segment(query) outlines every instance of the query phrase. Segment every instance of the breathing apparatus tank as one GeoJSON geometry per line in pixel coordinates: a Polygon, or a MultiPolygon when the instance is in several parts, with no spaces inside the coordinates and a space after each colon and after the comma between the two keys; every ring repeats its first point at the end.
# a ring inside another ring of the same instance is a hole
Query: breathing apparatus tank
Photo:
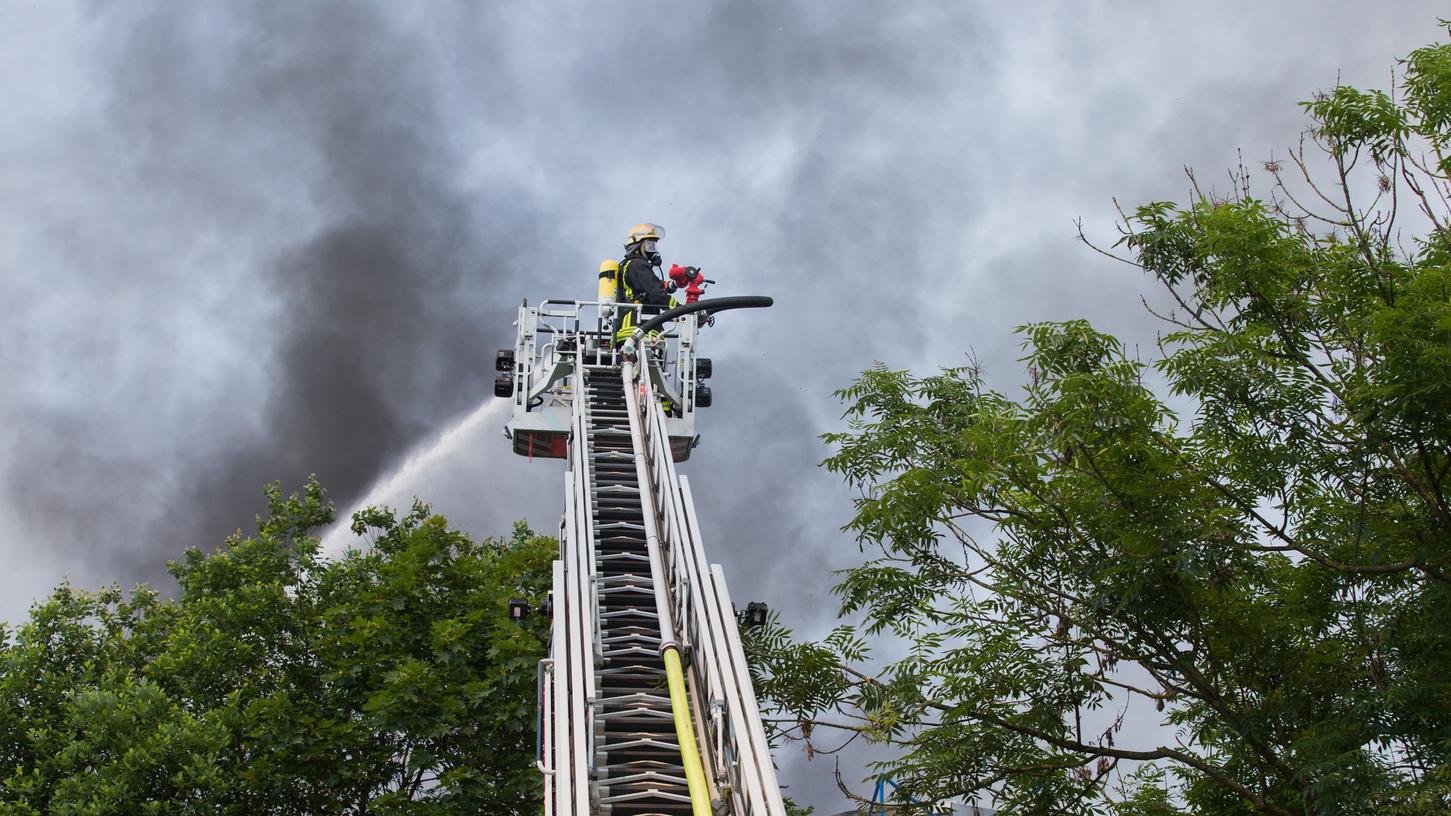
{"type": "Polygon", "coordinates": [[[614,302],[616,298],[616,281],[619,269],[619,261],[611,260],[606,260],[600,263],[599,276],[599,285],[597,299],[601,304],[614,302]]]}

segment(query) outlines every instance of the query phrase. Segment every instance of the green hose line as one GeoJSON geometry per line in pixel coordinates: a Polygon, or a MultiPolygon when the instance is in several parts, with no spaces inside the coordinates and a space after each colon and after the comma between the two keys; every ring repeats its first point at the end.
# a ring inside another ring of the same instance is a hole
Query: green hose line
{"type": "Polygon", "coordinates": [[[665,666],[674,720],[690,797],[693,816],[712,816],[712,810],[699,751],[692,726],[680,654],[677,647],[670,645],[661,653],[665,666]]]}

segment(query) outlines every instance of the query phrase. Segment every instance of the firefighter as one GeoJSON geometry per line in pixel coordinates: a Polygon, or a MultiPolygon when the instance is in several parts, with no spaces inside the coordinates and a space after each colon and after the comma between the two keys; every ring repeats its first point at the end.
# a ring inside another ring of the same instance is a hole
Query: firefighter
{"type": "MultiPolygon", "coordinates": [[[[601,266],[601,292],[608,288],[605,282],[606,276],[614,276],[614,301],[624,306],[638,303],[640,313],[647,318],[676,304],[660,274],[661,255],[658,250],[658,243],[664,236],[663,228],[655,224],[641,223],[631,229],[625,242],[626,254],[618,264],[607,262],[601,266]]],[[[637,323],[635,310],[620,309],[617,338],[621,342],[632,333],[637,323]]]]}

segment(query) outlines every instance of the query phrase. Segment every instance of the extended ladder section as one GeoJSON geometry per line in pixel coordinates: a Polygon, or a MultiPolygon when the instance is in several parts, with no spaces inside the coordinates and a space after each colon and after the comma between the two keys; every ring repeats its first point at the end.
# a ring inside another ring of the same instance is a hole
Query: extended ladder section
{"type": "Polygon", "coordinates": [[[561,557],[554,566],[551,656],[541,664],[540,768],[546,777],[546,813],[561,816],[784,816],[784,809],[740,642],[737,622],[720,567],[706,564],[688,481],[676,473],[662,400],[646,371],[627,356],[617,365],[598,365],[583,351],[576,351],[561,557]]]}

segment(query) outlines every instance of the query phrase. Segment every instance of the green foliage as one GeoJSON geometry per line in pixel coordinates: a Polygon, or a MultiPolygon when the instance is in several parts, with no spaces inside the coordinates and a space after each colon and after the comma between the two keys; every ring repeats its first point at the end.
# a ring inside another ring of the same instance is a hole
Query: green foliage
{"type": "Polygon", "coordinates": [[[868,671],[864,643],[848,628],[817,644],[795,642],[777,626],[749,640],[759,689],[778,715],[778,737],[807,740],[830,724],[900,749],[882,768],[920,800],[986,795],[1005,813],[1162,814],[1443,813],[1451,811],[1451,259],[1443,150],[1451,123],[1451,45],[1419,49],[1406,62],[1405,99],[1340,87],[1306,104],[1321,157],[1295,154],[1293,179],[1272,161],[1270,198],[1255,199],[1245,178],[1231,197],[1141,206],[1124,224],[1128,259],[1156,277],[1176,305],[1152,360],[1131,359],[1119,341],[1078,320],[1022,327],[1029,383],[1018,399],[992,389],[972,367],[919,376],[877,365],[840,393],[849,430],[825,436],[837,450],[824,464],[859,492],[849,529],[873,558],[843,573],[835,591],[866,634],[889,633],[907,646],[906,656],[868,671]],[[1124,716],[1153,719],[1164,737],[1138,745],[1148,728],[1124,729],[1124,716]],[[1425,234],[1415,241],[1399,225],[1415,209],[1425,234]]]}
{"type": "Polygon", "coordinates": [[[784,804],[787,816],[812,816],[815,810],[814,806],[803,808],[788,797],[784,797],[784,804]]]}
{"type": "Polygon", "coordinates": [[[331,505],[315,481],[290,498],[268,487],[269,511],[253,538],[232,537],[214,554],[193,550],[170,567],[182,590],[175,601],[140,588],[126,597],[116,588],[88,594],[63,585],[0,643],[0,814],[535,813],[541,792],[533,762],[535,665],[543,653],[548,621],[510,622],[505,605],[512,595],[543,598],[556,545],[519,524],[510,539],[472,542],[418,503],[402,519],[379,507],[355,515],[353,530],[373,535],[372,546],[329,561],[310,532],[334,518],[331,505]]]}

